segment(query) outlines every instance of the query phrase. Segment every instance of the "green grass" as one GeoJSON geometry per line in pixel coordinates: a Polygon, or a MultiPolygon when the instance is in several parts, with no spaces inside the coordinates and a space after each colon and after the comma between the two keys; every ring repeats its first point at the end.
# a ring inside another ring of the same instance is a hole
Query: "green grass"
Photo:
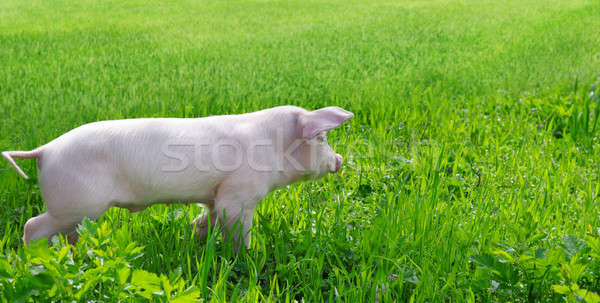
{"type": "MultiPolygon", "coordinates": [[[[356,113],[348,125],[330,133],[329,144],[345,158],[344,173],[280,189],[265,197],[255,217],[251,249],[236,257],[216,232],[205,241],[194,241],[189,223],[202,209],[195,207],[157,205],[137,214],[115,208],[85,228],[93,231],[69,255],[78,266],[72,280],[115,275],[95,261],[109,251],[118,251],[112,266],[165,276],[182,289],[195,286],[202,298],[212,301],[320,301],[371,302],[556,301],[584,296],[576,287],[600,293],[599,197],[600,193],[599,90],[592,87],[600,74],[600,3],[594,0],[550,1],[424,1],[408,0],[214,1],[31,1],[5,0],[0,2],[0,150],[33,149],[84,123],[100,120],[142,117],[188,117],[247,112],[288,103],[312,109],[335,104],[356,113]],[[142,247],[143,258],[124,247],[133,241],[142,247]]],[[[64,244],[58,243],[47,251],[43,245],[24,250],[21,238],[24,221],[44,210],[37,183],[24,181],[6,162],[0,163],[0,291],[6,301],[14,301],[16,294],[32,295],[37,303],[50,295],[72,301],[74,285],[68,286],[58,267],[73,270],[58,254],[64,244]],[[57,275],[38,276],[40,270],[57,275]]],[[[144,301],[144,295],[113,287],[111,279],[96,282],[78,300],[105,300],[144,301]]],[[[18,161],[29,175],[35,176],[35,161],[18,161]]],[[[139,286],[140,277],[132,275],[123,282],[139,286]]],[[[144,294],[159,302],[167,301],[166,296],[144,294]]]]}

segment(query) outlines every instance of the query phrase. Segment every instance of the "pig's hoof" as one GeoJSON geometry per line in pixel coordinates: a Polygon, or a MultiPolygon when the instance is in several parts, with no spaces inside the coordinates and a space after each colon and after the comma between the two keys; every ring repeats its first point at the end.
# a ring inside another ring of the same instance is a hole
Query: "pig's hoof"
{"type": "Polygon", "coordinates": [[[74,232],[70,232],[67,237],[69,245],[76,245],[79,237],[79,233],[78,235],[77,231],[72,231],[74,232]]]}

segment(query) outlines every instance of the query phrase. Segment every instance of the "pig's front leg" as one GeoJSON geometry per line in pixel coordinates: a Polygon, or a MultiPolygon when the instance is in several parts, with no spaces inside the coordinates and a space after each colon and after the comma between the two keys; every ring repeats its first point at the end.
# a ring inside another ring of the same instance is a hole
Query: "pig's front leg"
{"type": "Polygon", "coordinates": [[[249,247],[250,235],[254,210],[261,199],[265,196],[268,191],[262,186],[249,181],[241,183],[229,182],[220,186],[215,200],[214,211],[222,225],[223,236],[226,241],[232,238],[235,251],[240,252],[242,238],[246,247],[249,247]]]}
{"type": "MultiPolygon", "coordinates": [[[[243,236],[246,247],[249,247],[250,232],[252,224],[253,214],[254,209],[247,209],[239,213],[235,207],[228,208],[230,209],[224,208],[225,213],[219,221],[223,222],[224,228],[223,233],[226,239],[231,235],[234,235],[233,239],[236,250],[240,248],[239,241],[240,232],[235,233],[235,230],[241,231],[241,235],[243,236]]],[[[209,211],[200,215],[191,223],[196,229],[196,235],[201,239],[205,239],[210,229],[210,230],[214,229],[218,217],[217,212],[211,209],[209,211]]]]}
{"type": "Polygon", "coordinates": [[[236,254],[241,249],[242,241],[248,249],[249,245],[250,239],[250,233],[255,205],[245,203],[236,201],[229,201],[222,207],[218,207],[217,213],[218,215],[219,221],[222,225],[222,231],[225,242],[226,241],[232,240],[236,254]]]}

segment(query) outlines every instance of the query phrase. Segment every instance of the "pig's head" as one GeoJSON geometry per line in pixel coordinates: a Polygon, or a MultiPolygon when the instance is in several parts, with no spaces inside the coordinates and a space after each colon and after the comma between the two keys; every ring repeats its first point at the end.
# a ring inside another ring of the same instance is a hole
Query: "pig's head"
{"type": "Polygon", "coordinates": [[[318,178],[330,173],[334,173],[338,171],[342,164],[342,156],[336,153],[328,144],[326,136],[326,132],[338,127],[348,120],[354,117],[353,113],[338,107],[333,106],[311,111],[301,113],[298,120],[298,125],[297,134],[300,138],[300,142],[295,157],[298,161],[304,170],[303,175],[307,177],[318,178]]]}

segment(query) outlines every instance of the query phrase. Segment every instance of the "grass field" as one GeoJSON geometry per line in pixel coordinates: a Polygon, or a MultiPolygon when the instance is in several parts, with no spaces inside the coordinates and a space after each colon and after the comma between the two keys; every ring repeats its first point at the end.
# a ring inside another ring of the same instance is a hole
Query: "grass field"
{"type": "MultiPolygon", "coordinates": [[[[114,208],[96,221],[81,225],[81,240],[71,249],[59,238],[49,249],[43,241],[25,248],[20,240],[25,220],[45,210],[36,180],[25,181],[4,161],[0,165],[0,295],[5,302],[82,301],[189,301],[198,296],[212,302],[254,301],[435,302],[517,302],[600,301],[600,139],[600,88],[593,86],[600,75],[600,3],[595,0],[416,1],[349,0],[229,1],[128,1],[0,0],[0,150],[31,150],[82,124],[99,120],[144,117],[195,117],[228,113],[242,113],[289,103],[311,109],[335,104],[356,113],[353,121],[329,134],[329,144],[345,158],[344,172],[317,181],[294,184],[269,194],[255,214],[251,248],[237,256],[217,232],[201,242],[194,239],[189,222],[202,211],[198,206],[158,205],[136,214],[114,208]]],[[[36,175],[35,161],[23,160],[18,162],[31,177],[36,175]]]]}

